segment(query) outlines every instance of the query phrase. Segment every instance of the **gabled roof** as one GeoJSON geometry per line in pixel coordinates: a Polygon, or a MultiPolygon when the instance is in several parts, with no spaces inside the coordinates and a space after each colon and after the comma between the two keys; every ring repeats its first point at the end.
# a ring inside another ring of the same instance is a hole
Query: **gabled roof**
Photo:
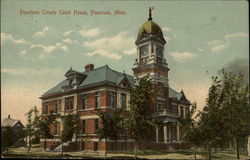
{"type": "MultiPolygon", "coordinates": [[[[86,77],[81,84],[79,84],[78,88],[94,85],[103,82],[109,82],[114,84],[119,85],[120,81],[126,76],[129,81],[129,82],[132,86],[134,84],[134,80],[133,76],[123,73],[113,70],[106,65],[101,67],[100,67],[87,72],[78,72],[79,73],[85,75],[86,75],[86,77]]],[[[58,93],[62,92],[62,86],[66,85],[66,79],[65,79],[55,86],[43,94],[43,96],[49,95],[51,94],[58,93]]],[[[77,72],[78,71],[75,71],[73,72],[77,72]]]]}
{"type": "MultiPolygon", "coordinates": [[[[1,122],[1,127],[8,127],[8,126],[12,127],[19,122],[22,124],[19,120],[17,120],[10,118],[6,118],[2,120],[4,121],[1,122]]],[[[23,124],[22,126],[24,127],[23,124]]]]}
{"type": "Polygon", "coordinates": [[[184,93],[183,90],[179,93],[173,89],[171,88],[169,88],[169,98],[177,99],[179,102],[180,100],[189,102],[186,98],[184,93]]]}

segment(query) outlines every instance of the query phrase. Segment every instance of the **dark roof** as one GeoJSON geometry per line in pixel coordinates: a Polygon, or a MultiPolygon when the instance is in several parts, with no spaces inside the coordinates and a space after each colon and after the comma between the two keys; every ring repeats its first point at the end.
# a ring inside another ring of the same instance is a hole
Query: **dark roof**
{"type": "Polygon", "coordinates": [[[22,124],[19,120],[17,120],[10,118],[6,118],[2,120],[4,121],[1,122],[1,127],[8,127],[8,126],[12,127],[19,122],[22,124]]]}
{"type": "MultiPolygon", "coordinates": [[[[110,82],[114,84],[119,85],[122,80],[126,78],[127,78],[131,86],[132,85],[134,84],[134,80],[133,76],[123,73],[116,71],[108,67],[108,65],[107,65],[100,67],[87,72],[77,72],[83,75],[86,75],[86,78],[79,84],[78,88],[81,88],[86,86],[90,86],[103,82],[110,82]]],[[[51,94],[58,93],[62,92],[62,86],[66,85],[67,83],[66,79],[65,79],[55,86],[43,94],[43,96],[49,95],[51,94]]],[[[67,73],[70,71],[66,72],[67,73]]],[[[78,71],[73,71],[76,72],[78,71]]]]}
{"type": "Polygon", "coordinates": [[[187,100],[183,91],[183,89],[180,93],[171,88],[169,88],[169,98],[175,99],[179,101],[182,100],[187,101],[189,104],[189,100],[187,100]]]}

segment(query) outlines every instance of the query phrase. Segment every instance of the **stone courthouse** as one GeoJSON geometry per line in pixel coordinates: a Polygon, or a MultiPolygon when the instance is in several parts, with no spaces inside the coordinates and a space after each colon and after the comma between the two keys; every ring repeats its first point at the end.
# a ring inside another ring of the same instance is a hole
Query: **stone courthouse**
{"type": "MultiPolygon", "coordinates": [[[[51,126],[51,132],[55,138],[47,140],[48,146],[53,149],[59,148],[61,143],[60,138],[62,127],[62,121],[67,114],[76,114],[80,115],[80,129],[81,133],[78,136],[77,145],[75,145],[74,136],[72,141],[66,143],[63,147],[65,151],[73,150],[73,146],[77,146],[77,150],[96,151],[124,151],[133,150],[133,140],[129,138],[129,135],[125,136],[117,141],[109,140],[99,140],[98,135],[98,129],[102,127],[102,123],[97,115],[98,111],[102,111],[111,113],[116,108],[122,108],[129,109],[130,94],[127,87],[133,87],[138,79],[147,75],[149,76],[155,86],[159,88],[157,96],[153,99],[154,116],[162,121],[162,125],[156,127],[152,132],[152,139],[148,139],[138,145],[140,149],[153,149],[158,150],[183,149],[188,146],[183,140],[183,136],[182,127],[179,123],[177,118],[186,116],[189,111],[190,103],[186,98],[183,91],[177,92],[169,86],[169,80],[168,75],[169,69],[164,54],[165,46],[167,42],[164,38],[161,28],[152,20],[151,9],[149,9],[149,19],[140,28],[135,43],[137,47],[137,55],[134,66],[130,66],[133,70],[134,76],[130,75],[111,69],[108,65],[97,68],[92,64],[87,64],[84,71],[76,71],[72,69],[68,70],[65,74],[65,79],[46,92],[40,97],[42,101],[42,116],[46,116],[52,111],[57,117],[57,122],[51,126]]],[[[44,143],[44,139],[40,140],[42,146],[44,143]]]]}

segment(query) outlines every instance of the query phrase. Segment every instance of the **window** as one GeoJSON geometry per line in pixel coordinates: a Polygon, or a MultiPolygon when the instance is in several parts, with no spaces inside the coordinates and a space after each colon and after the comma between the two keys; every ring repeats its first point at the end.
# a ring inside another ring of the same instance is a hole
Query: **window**
{"type": "Polygon", "coordinates": [[[162,47],[158,46],[156,48],[156,52],[157,56],[160,56],[161,57],[163,49],[162,47]]]}
{"type": "Polygon", "coordinates": [[[84,119],[83,121],[82,119],[82,134],[85,134],[85,125],[86,127],[85,123],[86,124],[84,119]]]}
{"type": "Polygon", "coordinates": [[[116,143],[114,142],[110,142],[111,144],[111,151],[114,151],[116,147],[115,148],[116,143]]]}
{"type": "Polygon", "coordinates": [[[57,126],[58,128],[57,123],[55,123],[54,126],[54,135],[58,135],[58,131],[57,126]]]}
{"type": "Polygon", "coordinates": [[[81,150],[85,150],[85,142],[83,142],[85,141],[81,142],[81,150]]]}
{"type": "Polygon", "coordinates": [[[188,117],[189,115],[189,111],[188,107],[185,107],[185,116],[188,117]]]}
{"type": "Polygon", "coordinates": [[[122,108],[126,108],[126,94],[125,93],[121,93],[121,106],[122,108]]]}
{"type": "Polygon", "coordinates": [[[143,45],[140,49],[140,56],[142,57],[147,56],[148,52],[148,46],[146,44],[144,47],[143,45]]]}
{"type": "Polygon", "coordinates": [[[85,95],[83,95],[82,100],[82,104],[81,108],[82,110],[86,109],[87,103],[87,96],[85,95]]]}
{"type": "Polygon", "coordinates": [[[115,108],[116,103],[115,105],[116,95],[116,93],[115,92],[111,92],[110,99],[111,97],[110,101],[111,103],[111,107],[114,108],[115,108]]]}
{"type": "Polygon", "coordinates": [[[145,58],[141,58],[140,64],[142,65],[146,65],[147,63],[147,61],[148,57],[143,57],[145,58]]]}
{"type": "Polygon", "coordinates": [[[162,64],[162,58],[157,57],[156,60],[157,64],[162,64]]]}
{"type": "Polygon", "coordinates": [[[65,110],[69,110],[73,109],[73,98],[69,98],[65,100],[65,110]]]}
{"type": "Polygon", "coordinates": [[[58,113],[59,111],[59,105],[57,101],[55,104],[55,113],[58,113]]]}
{"type": "Polygon", "coordinates": [[[163,96],[164,92],[164,84],[160,82],[158,82],[157,86],[158,84],[158,95],[159,95],[163,96]]]}
{"type": "Polygon", "coordinates": [[[99,119],[95,119],[95,134],[99,133],[98,132],[99,126],[99,119]]]}
{"type": "Polygon", "coordinates": [[[158,100],[157,103],[157,110],[159,111],[163,110],[164,105],[164,101],[162,101],[158,100]]]}
{"type": "Polygon", "coordinates": [[[98,142],[94,142],[94,151],[97,151],[98,149],[98,142]]]}
{"type": "Polygon", "coordinates": [[[183,119],[184,115],[184,109],[181,105],[180,110],[180,115],[183,119]]]}
{"type": "Polygon", "coordinates": [[[48,102],[47,104],[46,102],[45,107],[44,113],[47,114],[48,114],[48,102]]]}
{"type": "Polygon", "coordinates": [[[99,92],[96,92],[95,97],[95,108],[99,108],[99,92]]]}

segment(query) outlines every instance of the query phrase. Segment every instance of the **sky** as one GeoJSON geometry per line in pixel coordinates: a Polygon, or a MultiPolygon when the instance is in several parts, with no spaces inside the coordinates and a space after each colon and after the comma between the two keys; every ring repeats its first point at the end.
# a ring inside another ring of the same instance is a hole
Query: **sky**
{"type": "Polygon", "coordinates": [[[153,21],[160,26],[167,41],[164,55],[170,69],[169,74],[169,86],[179,92],[183,89],[186,96],[191,102],[197,102],[199,110],[204,106],[211,80],[211,76],[216,75],[221,68],[242,68],[247,70],[249,65],[249,56],[248,3],[244,1],[93,1],[39,0],[1,0],[1,120],[9,114],[14,118],[26,123],[25,113],[35,105],[41,108],[40,96],[65,78],[64,74],[72,67],[75,71],[83,71],[86,64],[93,63],[96,68],[107,64],[112,69],[132,75],[132,69],[137,55],[135,42],[139,28],[147,21],[149,7],[154,6],[152,13],[153,21]],[[100,11],[110,12],[112,15],[93,14],[100,11]],[[85,14],[74,15],[75,10],[85,14]],[[117,9],[121,14],[114,14],[117,9]]]}

